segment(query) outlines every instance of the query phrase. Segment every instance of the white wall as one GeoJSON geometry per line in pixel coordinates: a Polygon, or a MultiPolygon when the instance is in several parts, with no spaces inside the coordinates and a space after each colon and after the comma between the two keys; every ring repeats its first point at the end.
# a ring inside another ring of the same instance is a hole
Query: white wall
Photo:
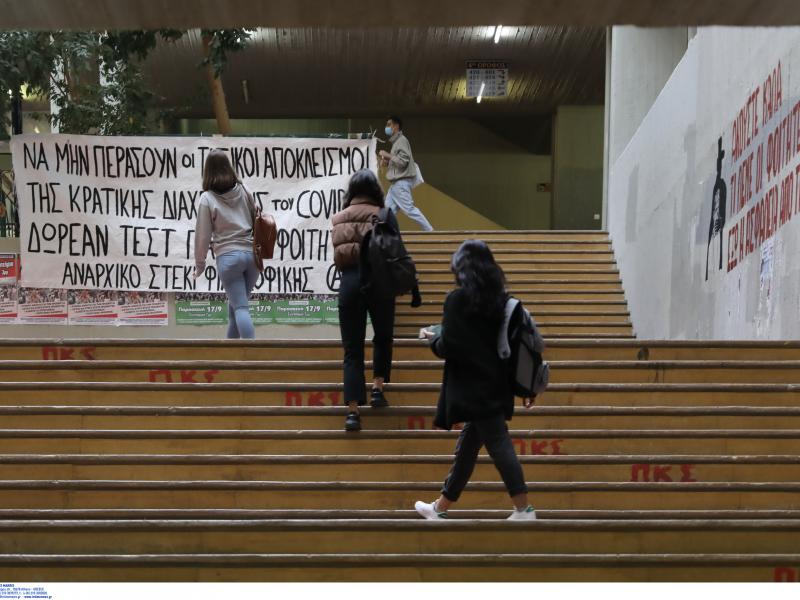
{"type": "Polygon", "coordinates": [[[631,26],[616,26],[611,29],[611,67],[607,73],[609,97],[606,102],[609,112],[608,141],[611,165],[617,159],[631,139],[686,50],[688,37],[688,28],[642,28],[631,26]]]}
{"type": "MultiPolygon", "coordinates": [[[[690,42],[688,50],[628,145],[611,167],[609,178],[609,227],[637,335],[643,338],[668,339],[790,339],[800,337],[800,264],[796,259],[800,245],[800,214],[793,210],[792,218],[775,233],[770,243],[758,244],[731,269],[728,265],[732,230],[764,196],[764,192],[794,173],[800,162],[800,153],[796,153],[770,182],[763,167],[764,186],[739,213],[731,214],[736,193],[730,179],[750,153],[767,144],[769,136],[800,100],[800,28],[760,29],[702,28],[690,42]],[[776,115],[763,124],[763,98],[757,99],[758,133],[740,159],[735,161],[732,146],[734,120],[753,92],[763,84],[780,60],[783,103],[776,115]],[[719,237],[714,237],[710,246],[708,281],[705,273],[714,186],[716,180],[717,144],[720,136],[725,153],[721,174],[727,189],[726,221],[723,232],[723,269],[719,267],[719,237]],[[761,282],[762,248],[773,244],[773,267],[764,270],[768,278],[761,282]]],[[[800,209],[800,180],[792,187],[792,209],[800,209]]]]}

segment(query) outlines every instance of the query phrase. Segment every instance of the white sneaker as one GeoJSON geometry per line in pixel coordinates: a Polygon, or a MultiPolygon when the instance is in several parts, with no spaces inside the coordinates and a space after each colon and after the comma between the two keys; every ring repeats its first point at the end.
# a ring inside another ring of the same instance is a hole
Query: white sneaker
{"type": "Polygon", "coordinates": [[[514,510],[512,514],[508,518],[508,520],[537,520],[536,514],[534,508],[529,504],[528,507],[522,511],[514,510]]]}
{"type": "Polygon", "coordinates": [[[442,520],[449,519],[446,511],[442,512],[437,511],[435,507],[436,502],[429,503],[425,503],[421,501],[417,501],[415,504],[415,510],[426,519],[433,520],[442,520]]]}

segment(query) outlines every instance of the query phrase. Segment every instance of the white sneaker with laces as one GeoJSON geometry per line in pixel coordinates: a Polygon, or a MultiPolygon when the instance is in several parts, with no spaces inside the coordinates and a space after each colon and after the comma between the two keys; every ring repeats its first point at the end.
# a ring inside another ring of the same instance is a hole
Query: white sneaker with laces
{"type": "Polygon", "coordinates": [[[446,511],[441,512],[436,510],[436,501],[429,503],[425,503],[421,501],[417,501],[415,504],[415,510],[426,519],[433,520],[444,520],[449,518],[446,511]]]}
{"type": "Polygon", "coordinates": [[[537,520],[536,514],[534,509],[530,504],[523,511],[519,511],[515,509],[512,514],[508,518],[508,520],[537,520]]]}

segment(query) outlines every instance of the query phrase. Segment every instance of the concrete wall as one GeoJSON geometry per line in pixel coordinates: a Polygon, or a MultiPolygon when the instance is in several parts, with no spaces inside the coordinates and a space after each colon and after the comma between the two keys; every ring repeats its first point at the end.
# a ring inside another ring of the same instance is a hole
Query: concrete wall
{"type": "Polygon", "coordinates": [[[630,142],[611,167],[609,182],[609,226],[637,336],[658,339],[797,339],[800,332],[800,222],[800,140],[800,28],[764,29],[707,28],[698,30],[687,51],[630,142]],[[764,96],[764,89],[778,90],[776,81],[781,83],[781,103],[772,115],[764,96]],[[712,209],[721,203],[721,234],[713,234],[712,209]],[[782,158],[773,170],[771,158],[758,162],[758,155],[772,157],[770,149],[780,149],[782,158]],[[724,153],[717,171],[719,139],[724,153]],[[742,146],[742,151],[733,151],[734,144],[742,146]],[[735,123],[740,115],[744,126],[735,123]]]}
{"type": "Polygon", "coordinates": [[[553,170],[554,188],[552,229],[601,229],[602,220],[604,129],[604,110],[602,106],[563,106],[558,108],[555,124],[553,170]]]}
{"type": "Polygon", "coordinates": [[[611,29],[610,45],[611,67],[607,74],[609,85],[607,103],[609,114],[608,144],[611,165],[615,162],[633,136],[686,50],[688,37],[687,28],[641,28],[629,26],[616,26],[611,29]]]}

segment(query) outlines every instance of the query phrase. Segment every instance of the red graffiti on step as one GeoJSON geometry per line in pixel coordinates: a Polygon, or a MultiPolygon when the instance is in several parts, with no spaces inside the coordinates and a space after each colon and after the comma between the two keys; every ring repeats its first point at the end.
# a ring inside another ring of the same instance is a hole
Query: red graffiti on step
{"type": "Polygon", "coordinates": [[[291,391],[286,392],[285,401],[285,406],[337,406],[341,405],[341,396],[340,392],[300,392],[291,391]]]}
{"type": "Polygon", "coordinates": [[[208,370],[199,372],[192,370],[180,370],[174,372],[170,370],[150,370],[148,376],[148,382],[157,382],[160,380],[166,383],[174,383],[177,379],[181,383],[213,383],[216,375],[220,372],[217,370],[208,370]],[[203,381],[199,381],[194,378],[198,375],[202,375],[203,381]]]}
{"type": "Polygon", "coordinates": [[[566,454],[561,450],[561,445],[564,441],[563,439],[543,440],[530,440],[517,438],[512,440],[518,455],[561,455],[566,454]]]}
{"type": "Polygon", "coordinates": [[[634,464],[631,467],[631,482],[645,482],[649,483],[670,482],[679,482],[683,483],[696,482],[693,471],[695,465],[689,464],[674,465],[679,467],[680,474],[672,474],[673,465],[634,464]]]}
{"type": "Polygon", "coordinates": [[[86,346],[80,347],[45,346],[41,348],[43,360],[96,360],[95,352],[97,347],[86,346]]]}
{"type": "Polygon", "coordinates": [[[789,567],[775,567],[773,577],[774,582],[798,582],[798,569],[789,567]]]}

